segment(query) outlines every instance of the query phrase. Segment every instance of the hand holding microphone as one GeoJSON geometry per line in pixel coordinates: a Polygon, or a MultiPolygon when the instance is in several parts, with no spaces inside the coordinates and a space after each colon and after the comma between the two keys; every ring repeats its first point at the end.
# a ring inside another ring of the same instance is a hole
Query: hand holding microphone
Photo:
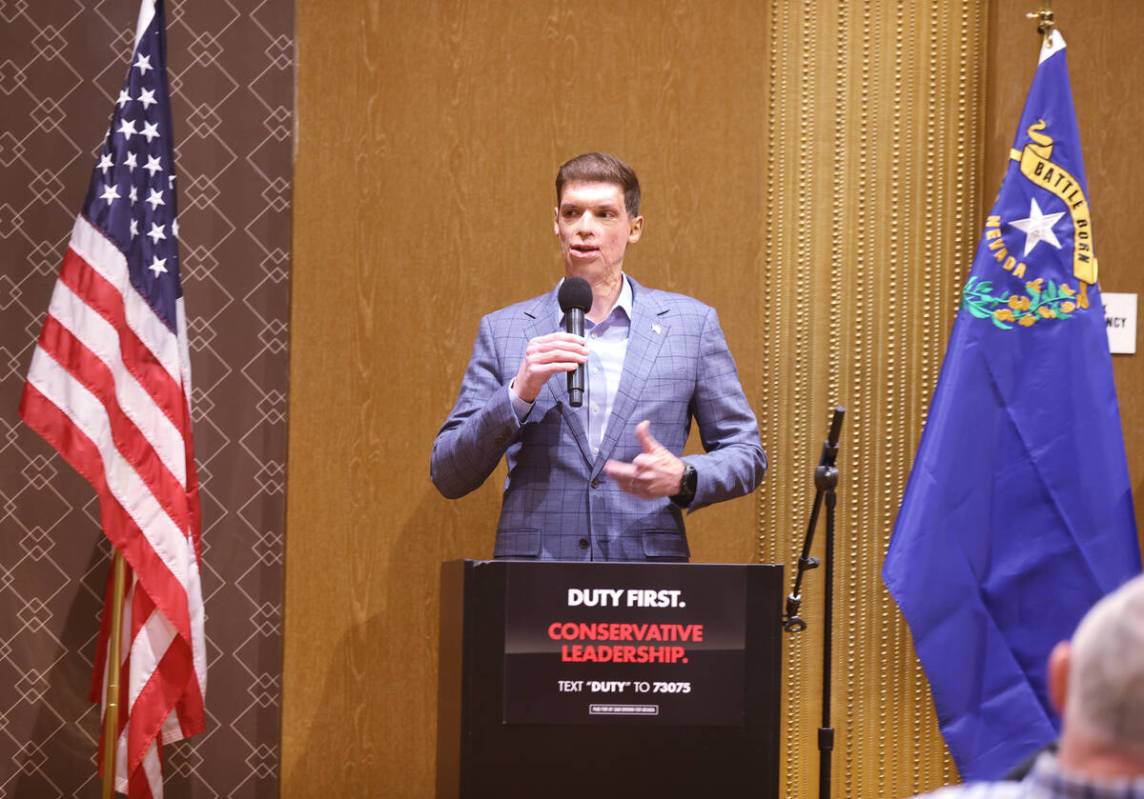
{"type": "MultiPolygon", "coordinates": [[[[585,315],[590,311],[593,301],[592,289],[584,279],[577,277],[572,277],[564,280],[558,292],[558,301],[561,309],[565,314],[565,329],[567,333],[583,339],[585,315]]],[[[572,407],[582,407],[585,388],[585,365],[581,361],[578,366],[568,374],[568,384],[569,402],[572,407]]]]}
{"type": "Polygon", "coordinates": [[[512,387],[517,396],[529,403],[534,401],[549,378],[560,372],[568,373],[570,403],[577,407],[582,406],[584,387],[584,365],[587,361],[589,352],[584,339],[584,316],[591,309],[592,295],[590,286],[582,278],[567,278],[561,286],[557,297],[565,314],[566,332],[555,332],[529,340],[512,387]]]}

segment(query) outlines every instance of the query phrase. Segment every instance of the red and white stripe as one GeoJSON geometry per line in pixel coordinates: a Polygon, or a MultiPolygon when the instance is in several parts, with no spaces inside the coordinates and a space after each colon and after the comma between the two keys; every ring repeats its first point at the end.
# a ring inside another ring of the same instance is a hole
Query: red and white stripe
{"type": "MultiPolygon", "coordinates": [[[[206,666],[200,574],[200,525],[198,489],[191,435],[189,362],[182,300],[178,300],[176,333],[171,331],[131,285],[124,254],[83,216],[77,219],[28,376],[20,415],[55,448],[94,486],[100,501],[102,526],[111,543],[124,554],[129,570],[122,637],[120,724],[116,786],[131,797],[162,797],[159,745],[203,731],[206,666]]],[[[96,690],[105,685],[107,626],[106,619],[97,657],[96,690]]]]}

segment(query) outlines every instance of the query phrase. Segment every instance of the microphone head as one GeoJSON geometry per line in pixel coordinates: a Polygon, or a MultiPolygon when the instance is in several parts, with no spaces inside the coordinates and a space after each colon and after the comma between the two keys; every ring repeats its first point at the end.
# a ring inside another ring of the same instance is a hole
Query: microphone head
{"type": "Polygon", "coordinates": [[[571,277],[564,280],[558,291],[558,300],[561,310],[566,313],[573,309],[580,309],[586,314],[590,311],[593,301],[593,294],[590,286],[583,278],[571,277]]]}

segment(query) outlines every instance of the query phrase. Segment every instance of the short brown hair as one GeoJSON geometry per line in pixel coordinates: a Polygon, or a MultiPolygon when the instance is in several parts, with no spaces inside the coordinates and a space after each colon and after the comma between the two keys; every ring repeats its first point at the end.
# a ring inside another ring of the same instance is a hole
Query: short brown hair
{"type": "Polygon", "coordinates": [[[556,197],[558,207],[561,200],[563,187],[568,182],[576,181],[613,183],[621,187],[623,191],[625,208],[629,216],[635,217],[639,216],[640,200],[640,185],[634,170],[619,158],[608,153],[590,152],[572,158],[560,166],[556,179],[556,197]]]}

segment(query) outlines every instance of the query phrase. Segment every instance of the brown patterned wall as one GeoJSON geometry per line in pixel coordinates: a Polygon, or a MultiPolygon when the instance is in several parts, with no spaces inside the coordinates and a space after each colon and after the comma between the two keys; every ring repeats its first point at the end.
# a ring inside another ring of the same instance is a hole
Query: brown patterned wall
{"type": "MultiPolygon", "coordinates": [[[[272,797],[278,794],[291,156],[293,112],[293,2],[272,0],[255,4],[170,0],[168,41],[178,168],[182,257],[194,375],[194,430],[204,498],[204,571],[209,667],[206,734],[167,748],[168,797],[272,797]]],[[[107,561],[92,490],[19,421],[15,408],[54,280],[126,67],[138,9],[136,0],[85,2],[3,0],[0,4],[0,702],[0,797],[98,796],[94,765],[99,711],[86,701],[107,561]]]]}

